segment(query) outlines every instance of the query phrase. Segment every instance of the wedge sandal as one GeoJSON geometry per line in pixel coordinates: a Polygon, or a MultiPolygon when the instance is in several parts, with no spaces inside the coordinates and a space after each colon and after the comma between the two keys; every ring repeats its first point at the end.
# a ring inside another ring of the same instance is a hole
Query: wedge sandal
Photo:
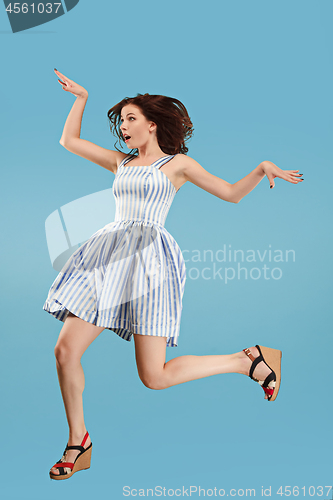
{"type": "Polygon", "coordinates": [[[243,350],[247,356],[251,359],[252,363],[249,374],[250,378],[255,381],[259,383],[268,397],[268,401],[274,401],[278,394],[280,386],[281,380],[281,363],[282,351],[262,346],[257,345],[255,346],[259,352],[259,356],[255,358],[251,352],[248,348],[243,350]],[[256,367],[262,360],[271,371],[264,381],[259,380],[254,377],[253,373],[256,367]]]}
{"type": "Polygon", "coordinates": [[[76,472],[86,469],[90,468],[92,448],[92,442],[85,450],[84,445],[89,435],[87,431],[80,445],[74,446],[66,446],[65,450],[62,457],[52,468],[54,467],[59,469],[59,474],[53,474],[50,469],[49,476],[50,474],[51,479],[57,480],[61,480],[66,479],[70,477],[76,472]],[[68,450],[79,450],[80,452],[76,458],[74,463],[65,461],[65,455],[68,450]],[[70,468],[72,472],[66,472],[65,469],[66,467],[70,468]]]}

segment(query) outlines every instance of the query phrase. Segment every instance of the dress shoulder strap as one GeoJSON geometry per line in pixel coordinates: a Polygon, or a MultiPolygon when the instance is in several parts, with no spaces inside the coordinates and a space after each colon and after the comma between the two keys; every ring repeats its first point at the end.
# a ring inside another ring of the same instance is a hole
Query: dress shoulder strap
{"type": "Polygon", "coordinates": [[[177,155],[168,155],[159,159],[151,165],[159,169],[160,167],[169,161],[177,155]]]}
{"type": "Polygon", "coordinates": [[[119,168],[123,166],[136,156],[137,155],[132,154],[132,155],[130,154],[128,155],[123,159],[119,165],[118,169],[119,168]]]}

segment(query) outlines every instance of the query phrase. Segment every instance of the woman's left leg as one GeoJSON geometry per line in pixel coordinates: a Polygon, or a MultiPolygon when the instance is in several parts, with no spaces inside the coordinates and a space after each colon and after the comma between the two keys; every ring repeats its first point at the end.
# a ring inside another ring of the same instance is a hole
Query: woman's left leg
{"type": "MultiPolygon", "coordinates": [[[[223,355],[208,355],[204,356],[188,355],[177,357],[172,359],[166,363],[166,338],[134,334],[136,360],[139,376],[143,383],[148,387],[155,390],[164,389],[179,384],[193,380],[224,373],[236,373],[243,374],[248,376],[252,362],[246,354],[242,351],[233,354],[223,355]]],[[[254,371],[253,376],[260,380],[264,380],[272,372],[264,362],[259,362],[254,371]]],[[[254,358],[259,357],[259,352],[256,347],[251,347],[250,350],[254,358]]]]}

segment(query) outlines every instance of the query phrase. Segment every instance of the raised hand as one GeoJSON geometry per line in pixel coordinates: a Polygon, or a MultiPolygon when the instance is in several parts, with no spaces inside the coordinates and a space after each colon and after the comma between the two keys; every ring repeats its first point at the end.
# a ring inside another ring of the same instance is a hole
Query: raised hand
{"type": "Polygon", "coordinates": [[[305,179],[299,178],[304,174],[298,174],[299,170],[282,170],[276,165],[270,161],[263,161],[261,165],[264,173],[265,173],[270,183],[270,187],[272,188],[275,187],[274,178],[278,177],[292,183],[297,184],[305,179]]]}
{"type": "Polygon", "coordinates": [[[58,70],[54,69],[55,72],[58,78],[58,82],[62,85],[63,90],[64,90],[71,93],[77,97],[88,97],[88,93],[86,89],[76,83],[68,78],[64,75],[59,72],[58,70]]]}

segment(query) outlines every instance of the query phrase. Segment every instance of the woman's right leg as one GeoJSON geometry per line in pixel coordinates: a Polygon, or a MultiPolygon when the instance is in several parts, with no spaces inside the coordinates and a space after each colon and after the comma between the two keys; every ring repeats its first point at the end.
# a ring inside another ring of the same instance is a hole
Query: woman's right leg
{"type": "MultiPolygon", "coordinates": [[[[69,434],[68,445],[71,446],[80,444],[86,432],[84,420],[82,395],[85,383],[83,369],[81,363],[81,358],[83,354],[88,347],[106,327],[98,327],[81,319],[70,313],[66,319],[62,328],[55,348],[56,364],[59,382],[65,408],[69,429],[69,434]]],[[[66,456],[66,461],[73,462],[78,454],[78,450],[68,450],[66,456]]],[[[59,474],[58,468],[51,468],[52,474],[59,474]]],[[[90,436],[83,447],[87,448],[90,444],[90,436]]],[[[70,471],[70,468],[65,468],[66,473],[70,471]]]]}

